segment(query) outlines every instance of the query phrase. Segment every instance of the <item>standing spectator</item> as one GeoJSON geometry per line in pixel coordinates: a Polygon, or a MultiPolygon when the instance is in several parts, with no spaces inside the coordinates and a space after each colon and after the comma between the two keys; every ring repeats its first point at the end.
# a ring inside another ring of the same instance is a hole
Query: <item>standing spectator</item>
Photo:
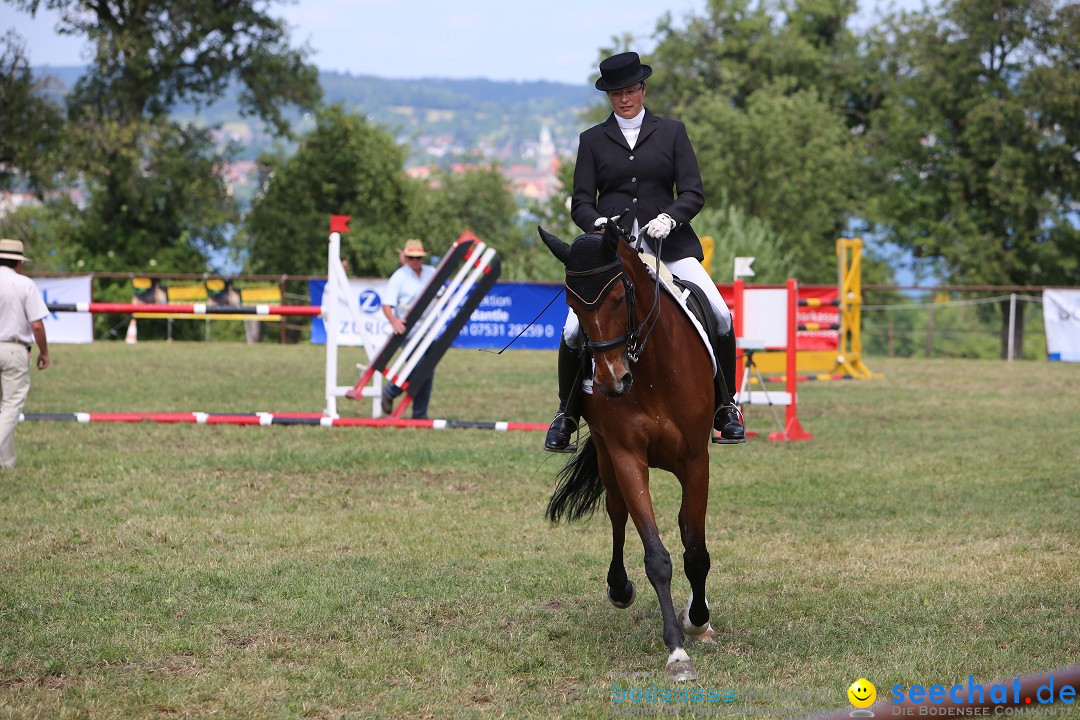
{"type": "Polygon", "coordinates": [[[14,434],[18,419],[27,398],[30,386],[30,363],[32,342],[36,342],[39,349],[36,368],[43,370],[49,367],[50,361],[43,319],[48,315],[48,310],[40,291],[31,279],[21,274],[22,264],[30,260],[23,255],[23,242],[4,238],[0,243],[0,468],[16,468],[14,434]]]}
{"type": "MultiPolygon", "coordinates": [[[[404,319],[421,293],[435,274],[435,268],[425,264],[424,259],[428,254],[424,249],[422,242],[417,239],[406,240],[404,248],[399,251],[399,258],[404,258],[404,264],[391,275],[383,301],[382,308],[395,334],[403,334],[406,329],[404,319]]],[[[427,412],[433,386],[433,374],[413,393],[413,419],[427,419],[427,412]]],[[[388,416],[393,412],[393,400],[403,392],[401,388],[389,382],[383,388],[381,404],[382,412],[388,416]]]]}

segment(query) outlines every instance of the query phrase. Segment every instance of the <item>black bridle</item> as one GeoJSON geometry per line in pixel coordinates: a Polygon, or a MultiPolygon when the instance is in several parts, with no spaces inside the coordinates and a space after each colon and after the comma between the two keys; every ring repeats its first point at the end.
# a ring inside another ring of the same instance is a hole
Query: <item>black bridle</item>
{"type": "Polygon", "coordinates": [[[634,285],[629,279],[620,258],[617,256],[611,264],[585,271],[566,271],[566,287],[568,292],[572,293],[588,307],[594,307],[600,304],[611,290],[616,279],[621,280],[625,291],[627,314],[627,329],[625,333],[612,339],[593,341],[582,328],[587,348],[594,353],[607,351],[625,344],[627,348],[627,356],[631,363],[636,363],[643,352],[649,337],[659,317],[660,280],[658,271],[656,275],[656,285],[653,305],[640,324],[635,327],[636,294],[634,285]],[[593,301],[589,301],[583,298],[570,287],[571,277],[583,279],[609,273],[618,270],[608,281],[593,301]]]}

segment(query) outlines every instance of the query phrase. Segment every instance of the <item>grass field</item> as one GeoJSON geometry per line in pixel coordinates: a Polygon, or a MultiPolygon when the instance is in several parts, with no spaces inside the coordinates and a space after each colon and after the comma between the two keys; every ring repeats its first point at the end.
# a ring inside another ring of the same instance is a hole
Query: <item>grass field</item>
{"type": "MultiPolygon", "coordinates": [[[[125,425],[36,422],[18,427],[19,470],[0,474],[0,718],[366,718],[607,717],[627,706],[612,701],[613,690],[664,684],[660,613],[643,572],[639,539],[627,536],[628,571],[641,592],[633,608],[617,611],[602,596],[611,540],[605,516],[572,526],[547,525],[542,513],[562,459],[540,452],[540,433],[451,430],[125,425]]],[[[847,706],[846,687],[861,676],[874,682],[883,700],[893,685],[986,681],[1074,664],[1080,659],[1080,366],[1031,362],[871,360],[884,379],[803,385],[799,415],[814,440],[792,446],[764,442],[714,449],[708,526],[712,565],[709,586],[717,644],[690,646],[704,689],[734,689],[738,702],[705,704],[723,715],[779,717],[847,706]]],[[[54,367],[35,376],[27,412],[114,411],[321,411],[323,352],[308,346],[98,343],[54,348],[54,367]]],[[[432,415],[457,419],[546,422],[554,406],[554,353],[451,351],[437,373],[432,415]]],[[[666,546],[678,560],[677,482],[656,472],[652,490],[666,546]]],[[[767,409],[750,408],[749,429],[775,429],[767,409]]],[[[689,588],[678,562],[673,590],[682,605],[689,588]]],[[[690,703],[651,704],[651,709],[689,709],[690,703]]],[[[342,403],[345,412],[361,415],[364,406],[342,403]]]]}

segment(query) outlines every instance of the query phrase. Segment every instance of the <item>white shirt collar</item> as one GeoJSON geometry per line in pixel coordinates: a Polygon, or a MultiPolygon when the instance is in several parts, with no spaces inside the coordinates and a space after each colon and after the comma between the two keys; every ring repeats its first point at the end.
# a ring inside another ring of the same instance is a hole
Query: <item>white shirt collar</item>
{"type": "Polygon", "coordinates": [[[624,130],[640,128],[643,122],[645,112],[645,108],[643,106],[637,115],[629,119],[625,119],[615,113],[615,117],[620,128],[624,130]]]}

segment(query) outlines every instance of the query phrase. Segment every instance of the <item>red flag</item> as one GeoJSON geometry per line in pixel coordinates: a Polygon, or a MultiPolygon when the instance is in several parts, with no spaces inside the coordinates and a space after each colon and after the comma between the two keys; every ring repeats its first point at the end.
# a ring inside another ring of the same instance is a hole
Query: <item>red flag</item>
{"type": "Polygon", "coordinates": [[[341,215],[330,215],[330,227],[329,232],[332,233],[336,232],[341,233],[346,233],[350,232],[348,226],[351,216],[341,215]]]}

